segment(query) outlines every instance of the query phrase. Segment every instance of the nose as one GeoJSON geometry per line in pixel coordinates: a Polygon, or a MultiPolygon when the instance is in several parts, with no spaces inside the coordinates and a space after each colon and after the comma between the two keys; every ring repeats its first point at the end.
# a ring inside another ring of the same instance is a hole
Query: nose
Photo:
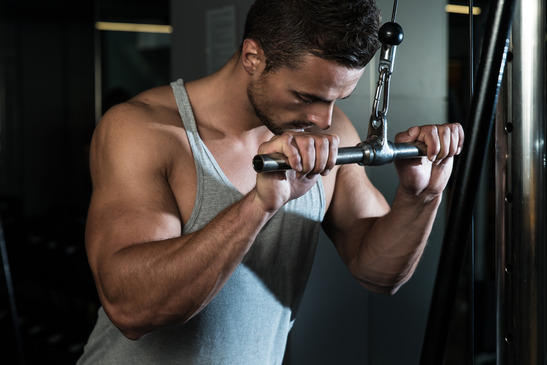
{"type": "Polygon", "coordinates": [[[314,105],[307,115],[308,121],[314,124],[323,130],[330,128],[332,121],[332,117],[334,105],[334,102],[330,102],[326,103],[318,103],[314,105]]]}

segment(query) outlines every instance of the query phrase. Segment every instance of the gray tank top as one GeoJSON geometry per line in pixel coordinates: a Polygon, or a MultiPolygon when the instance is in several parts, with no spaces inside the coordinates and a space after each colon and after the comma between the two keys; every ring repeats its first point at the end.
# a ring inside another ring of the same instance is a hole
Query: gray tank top
{"type": "MultiPolygon", "coordinates": [[[[126,339],[110,321],[101,307],[98,316],[98,320],[78,364],[198,364],[225,365],[244,364],[249,365],[282,364],[287,339],[310,272],[316,248],[320,227],[325,211],[325,201],[322,183],[320,178],[318,183],[305,195],[286,204],[264,227],[244,259],[218,294],[199,314],[183,325],[159,329],[136,341],[126,339]]],[[[241,194],[227,178],[199,136],[190,103],[182,79],[171,84],[194,157],[197,174],[197,192],[195,205],[191,216],[182,233],[188,233],[200,229],[225,208],[242,198],[241,194]]]]}

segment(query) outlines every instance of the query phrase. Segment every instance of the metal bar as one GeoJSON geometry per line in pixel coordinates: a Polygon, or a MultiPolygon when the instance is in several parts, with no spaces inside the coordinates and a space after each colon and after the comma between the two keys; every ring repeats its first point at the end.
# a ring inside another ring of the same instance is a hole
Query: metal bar
{"type": "Polygon", "coordinates": [[[547,266],[547,237],[545,224],[547,220],[546,185],[546,137],[547,109],[545,103],[546,87],[546,46],[545,42],[546,28],[545,22],[546,10],[545,0],[531,0],[517,4],[512,35],[512,49],[513,59],[508,68],[507,102],[504,123],[497,130],[505,129],[505,136],[500,134],[497,145],[501,150],[497,173],[501,176],[496,187],[500,218],[504,224],[497,227],[497,250],[496,277],[498,293],[497,330],[497,353],[499,365],[526,364],[545,364],[547,360],[546,334],[547,314],[546,282],[547,266]]]}
{"type": "Polygon", "coordinates": [[[454,307],[465,254],[466,242],[469,235],[471,216],[474,210],[477,190],[492,124],[499,89],[505,63],[508,39],[514,7],[516,0],[500,0],[490,9],[482,50],[473,97],[466,122],[466,147],[457,161],[454,178],[455,193],[451,202],[438,269],[433,293],[420,362],[420,365],[443,364],[454,307]]]}
{"type": "Polygon", "coordinates": [[[420,142],[410,143],[396,143],[392,144],[389,142],[392,147],[393,152],[394,150],[394,155],[393,160],[402,159],[421,157],[426,155],[426,145],[420,142]]]}
{"type": "MultiPolygon", "coordinates": [[[[289,164],[288,164],[284,155],[280,153],[276,153],[274,154],[262,154],[256,155],[253,159],[253,167],[255,171],[260,173],[265,172],[270,172],[288,170],[292,169],[289,164]]],[[[364,154],[365,152],[363,148],[357,147],[343,147],[338,150],[338,156],[336,161],[336,165],[341,164],[358,163],[365,158],[364,154]]]]}
{"type": "MultiPolygon", "coordinates": [[[[410,143],[394,143],[388,142],[390,147],[388,151],[380,146],[376,146],[365,141],[354,147],[343,147],[338,149],[338,153],[336,165],[358,163],[362,165],[381,165],[389,163],[396,159],[403,159],[424,156],[426,149],[422,142],[410,143]]],[[[291,168],[283,154],[278,153],[274,154],[260,154],[253,157],[253,168],[259,173],[289,170],[291,168]]]]}

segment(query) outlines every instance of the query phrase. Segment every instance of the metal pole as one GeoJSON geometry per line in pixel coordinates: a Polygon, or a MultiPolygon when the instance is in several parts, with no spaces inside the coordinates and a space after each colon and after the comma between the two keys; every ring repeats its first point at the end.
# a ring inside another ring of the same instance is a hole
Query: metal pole
{"type": "Polygon", "coordinates": [[[528,0],[519,2],[516,9],[512,34],[512,49],[513,59],[508,68],[508,81],[504,117],[498,120],[498,137],[496,145],[498,152],[498,163],[496,167],[498,212],[496,274],[498,296],[497,321],[497,349],[498,365],[527,364],[547,364],[547,358],[547,311],[546,288],[547,261],[546,146],[546,61],[546,9],[545,0],[528,0]]]}
{"type": "Polygon", "coordinates": [[[450,209],[430,309],[422,351],[420,365],[443,364],[448,337],[465,251],[466,244],[471,224],[471,216],[474,210],[477,190],[488,140],[492,129],[493,118],[505,62],[508,40],[515,0],[499,0],[490,10],[475,87],[466,124],[466,146],[457,163],[454,179],[455,192],[450,205],[450,209]]]}

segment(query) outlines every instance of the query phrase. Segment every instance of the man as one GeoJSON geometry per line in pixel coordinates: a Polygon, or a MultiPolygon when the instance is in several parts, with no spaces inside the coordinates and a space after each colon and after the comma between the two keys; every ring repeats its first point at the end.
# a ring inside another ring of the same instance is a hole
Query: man
{"type": "Polygon", "coordinates": [[[452,167],[453,156],[461,151],[464,131],[459,124],[415,127],[397,135],[396,142],[422,141],[427,147],[427,158],[399,161],[396,165],[401,182],[391,208],[369,181],[363,168],[357,165],[334,166],[338,146],[354,146],[361,141],[349,120],[335,105],[335,101],[349,97],[377,48],[378,12],[372,0],[257,0],[249,12],[241,48],[221,70],[207,77],[186,84],[180,80],[171,85],[147,91],[107,112],[97,127],[92,141],[90,161],[94,189],[87,222],[86,245],[90,264],[103,307],[80,364],[152,364],[281,364],[288,335],[309,274],[321,222],[353,276],[367,289],[383,293],[394,293],[412,275],[424,248],[452,167]],[[251,162],[256,153],[284,153],[293,171],[255,174],[251,162]]]}

